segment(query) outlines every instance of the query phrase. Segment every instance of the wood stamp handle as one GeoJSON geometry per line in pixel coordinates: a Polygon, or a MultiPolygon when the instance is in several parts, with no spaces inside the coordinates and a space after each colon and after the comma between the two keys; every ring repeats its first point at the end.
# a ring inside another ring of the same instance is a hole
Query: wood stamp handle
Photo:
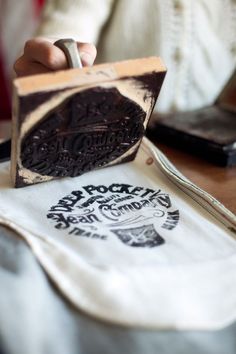
{"type": "Polygon", "coordinates": [[[56,46],[61,49],[64,53],[66,57],[68,64],[69,68],[82,68],[82,63],[80,57],[79,52],[76,41],[70,38],[66,39],[62,39],[58,40],[53,44],[56,46]]]}

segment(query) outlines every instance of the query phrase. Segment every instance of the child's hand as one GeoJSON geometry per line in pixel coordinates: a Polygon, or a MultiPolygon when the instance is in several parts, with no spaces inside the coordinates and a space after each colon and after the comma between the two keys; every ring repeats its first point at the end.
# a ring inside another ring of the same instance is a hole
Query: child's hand
{"type": "MultiPolygon", "coordinates": [[[[66,58],[62,50],[52,44],[57,40],[53,40],[45,38],[38,37],[29,40],[25,43],[24,52],[22,56],[17,59],[14,65],[14,69],[18,77],[19,76],[24,76],[38,74],[52,71],[67,69],[67,63],[66,58]]],[[[97,52],[96,48],[93,44],[83,43],[77,43],[79,50],[82,63],[85,66],[91,66],[95,60],[97,52]]]]}

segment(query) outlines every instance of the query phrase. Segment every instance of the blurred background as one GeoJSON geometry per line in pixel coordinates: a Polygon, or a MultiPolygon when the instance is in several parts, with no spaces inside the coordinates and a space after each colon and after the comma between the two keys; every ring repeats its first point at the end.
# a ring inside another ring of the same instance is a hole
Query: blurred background
{"type": "Polygon", "coordinates": [[[42,8],[44,0],[24,0],[20,1],[8,0],[0,0],[0,90],[1,94],[0,99],[0,121],[11,119],[11,83],[13,75],[13,66],[14,62],[24,46],[25,41],[32,36],[38,24],[40,12],[42,8]]]}

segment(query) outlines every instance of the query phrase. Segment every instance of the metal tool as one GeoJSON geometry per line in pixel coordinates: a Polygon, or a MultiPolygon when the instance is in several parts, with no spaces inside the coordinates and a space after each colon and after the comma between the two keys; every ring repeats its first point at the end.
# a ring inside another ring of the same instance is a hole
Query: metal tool
{"type": "Polygon", "coordinates": [[[70,38],[66,39],[62,39],[58,40],[53,44],[56,46],[61,49],[64,53],[66,57],[68,63],[68,67],[71,68],[82,68],[82,63],[80,57],[79,52],[76,41],[70,38]]]}

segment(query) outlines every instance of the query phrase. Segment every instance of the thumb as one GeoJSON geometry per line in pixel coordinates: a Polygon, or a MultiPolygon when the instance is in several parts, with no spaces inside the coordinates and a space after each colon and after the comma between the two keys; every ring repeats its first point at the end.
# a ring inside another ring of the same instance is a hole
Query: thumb
{"type": "Polygon", "coordinates": [[[79,50],[80,56],[83,66],[92,66],[95,60],[97,53],[96,47],[93,44],[87,43],[76,42],[79,50]]]}

